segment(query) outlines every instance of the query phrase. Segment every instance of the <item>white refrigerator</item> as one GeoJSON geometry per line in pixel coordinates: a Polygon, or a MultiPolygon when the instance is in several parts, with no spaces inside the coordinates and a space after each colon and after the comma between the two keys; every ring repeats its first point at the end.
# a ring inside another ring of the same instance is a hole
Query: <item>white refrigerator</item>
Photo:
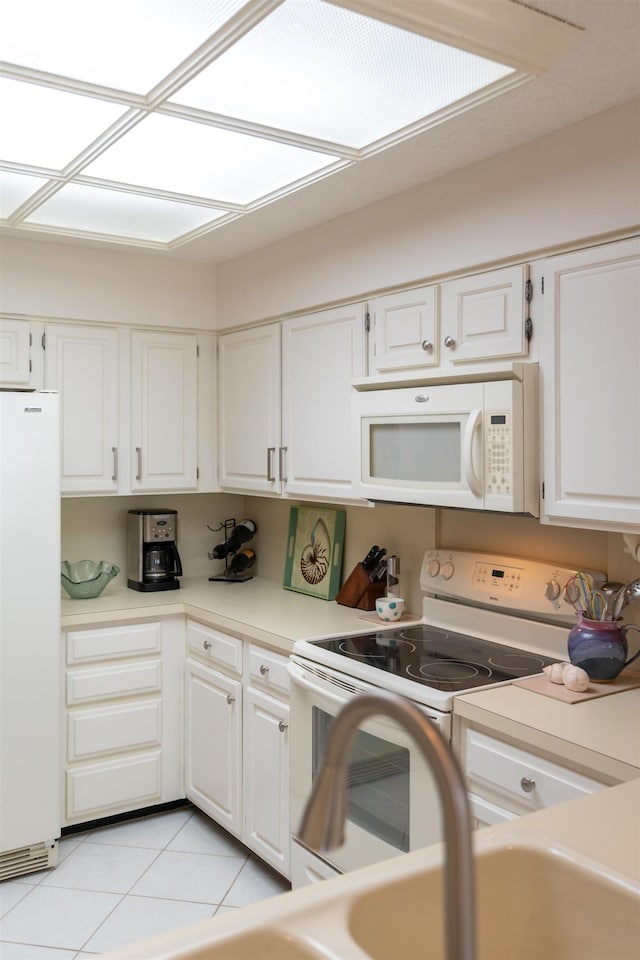
{"type": "Polygon", "coordinates": [[[59,402],[56,392],[0,392],[0,880],[32,872],[57,863],[57,840],[60,835],[60,726],[61,722],[60,689],[60,523],[59,402]]]}

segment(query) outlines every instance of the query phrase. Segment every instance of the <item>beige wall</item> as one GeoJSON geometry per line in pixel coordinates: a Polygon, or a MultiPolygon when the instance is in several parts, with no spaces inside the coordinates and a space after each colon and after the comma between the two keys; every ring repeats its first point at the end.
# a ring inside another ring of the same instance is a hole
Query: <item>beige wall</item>
{"type": "Polygon", "coordinates": [[[2,270],[2,284],[0,290],[0,312],[25,316],[135,325],[155,325],[182,328],[213,329],[215,325],[216,290],[215,269],[210,265],[184,262],[138,252],[123,253],[50,242],[0,239],[0,259],[2,270]]]}
{"type": "Polygon", "coordinates": [[[309,309],[337,300],[360,299],[375,291],[512,257],[521,257],[578,239],[627,228],[640,222],[640,192],[637,185],[640,162],[640,130],[637,101],[606,112],[555,133],[334,220],[218,266],[217,328],[221,329],[309,309]]]}

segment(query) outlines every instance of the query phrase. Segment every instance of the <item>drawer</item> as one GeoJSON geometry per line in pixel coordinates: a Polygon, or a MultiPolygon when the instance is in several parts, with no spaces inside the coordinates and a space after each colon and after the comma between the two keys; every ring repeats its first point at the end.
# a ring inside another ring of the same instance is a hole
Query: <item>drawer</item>
{"type": "Polygon", "coordinates": [[[160,745],[161,739],[161,699],[155,699],[141,702],[104,707],[96,710],[75,711],[69,714],[67,720],[67,759],[71,762],[110,753],[119,752],[160,745]]]}
{"type": "Polygon", "coordinates": [[[604,788],[604,784],[473,729],[467,729],[466,734],[466,772],[472,794],[479,791],[475,785],[482,784],[526,810],[540,809],[583,796],[604,788]]]}
{"type": "Polygon", "coordinates": [[[161,659],[150,659],[116,666],[103,667],[96,669],[79,669],[68,673],[66,679],[66,701],[68,705],[115,698],[125,695],[159,692],[161,688],[161,659]]]}
{"type": "Polygon", "coordinates": [[[288,693],[289,689],[289,676],[287,670],[288,658],[251,643],[249,650],[249,659],[248,670],[251,680],[259,683],[267,689],[288,693]]]}
{"type": "Polygon", "coordinates": [[[88,765],[68,771],[66,778],[66,816],[68,821],[86,820],[94,818],[101,813],[107,815],[111,809],[119,812],[145,807],[161,799],[161,755],[158,750],[150,753],[105,763],[88,765]]]}
{"type": "Polygon", "coordinates": [[[222,633],[202,624],[192,621],[187,622],[187,642],[189,650],[212,664],[220,666],[239,675],[242,673],[243,653],[243,641],[238,638],[222,633]]]}
{"type": "Polygon", "coordinates": [[[158,622],[127,625],[123,627],[114,627],[67,632],[66,639],[67,664],[73,664],[96,660],[107,660],[152,653],[161,651],[161,626],[158,622]]]}

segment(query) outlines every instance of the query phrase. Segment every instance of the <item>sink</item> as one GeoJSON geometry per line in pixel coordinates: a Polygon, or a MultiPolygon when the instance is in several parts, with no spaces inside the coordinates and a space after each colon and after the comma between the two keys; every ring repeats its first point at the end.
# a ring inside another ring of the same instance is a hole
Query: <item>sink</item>
{"type": "Polygon", "coordinates": [[[158,937],[114,951],[113,957],[131,958],[152,957],[158,960],[322,960],[316,951],[306,946],[299,938],[284,931],[272,930],[263,927],[251,929],[244,933],[235,933],[216,937],[206,936],[202,938],[192,933],[195,928],[185,928],[163,937],[158,937]]]}
{"type": "MultiPolygon", "coordinates": [[[[601,960],[605,956],[622,960],[637,960],[640,956],[640,892],[622,881],[607,877],[593,868],[574,861],[558,850],[546,850],[535,847],[508,846],[478,854],[475,858],[476,878],[478,960],[601,960]]],[[[363,951],[377,960],[442,960],[444,953],[443,913],[440,870],[430,869],[409,878],[402,878],[353,899],[348,916],[349,934],[363,951]]]]}

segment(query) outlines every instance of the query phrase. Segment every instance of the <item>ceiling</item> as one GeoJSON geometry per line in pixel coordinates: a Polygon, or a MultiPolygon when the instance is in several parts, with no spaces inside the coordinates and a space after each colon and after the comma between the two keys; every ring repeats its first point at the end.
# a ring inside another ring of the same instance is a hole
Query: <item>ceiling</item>
{"type": "MultiPolygon", "coordinates": [[[[108,23],[95,18],[96,6],[89,24],[76,20],[73,28],[88,61],[69,70],[71,58],[54,44],[37,46],[22,59],[0,37],[0,81],[26,99],[20,115],[30,117],[29,94],[35,89],[51,97],[41,116],[31,147],[39,163],[5,159],[0,145],[0,169],[19,192],[6,203],[1,233],[108,249],[153,250],[164,256],[206,262],[224,261],[533,139],[640,95],[640,2],[636,0],[533,0],[535,8],[583,29],[553,66],[524,71],[516,55],[506,70],[481,60],[459,70],[463,85],[453,88],[454,110],[427,105],[425,90],[412,82],[418,72],[412,59],[429,40],[406,33],[408,45],[381,65],[371,54],[373,40],[366,34],[358,39],[367,76],[357,99],[321,82],[326,110],[286,112],[287,101],[305,105],[308,94],[301,79],[294,90],[283,81],[282,108],[270,96],[260,100],[255,84],[243,102],[239,94],[242,59],[225,71],[225,53],[245,54],[254,63],[258,44],[283,44],[275,63],[294,51],[301,78],[312,75],[316,56],[322,69],[327,27],[303,48],[293,22],[271,20],[289,4],[329,10],[340,18],[358,15],[310,0],[187,0],[196,22],[179,19],[164,44],[144,23],[133,23],[131,0],[110,0],[108,23]],[[133,205],[151,233],[160,222],[165,237],[149,242],[112,232],[103,240],[93,228],[86,212],[96,209],[96,199],[107,224],[120,200],[133,205]],[[228,146],[226,139],[249,143],[260,177],[257,187],[242,180],[244,157],[230,154],[225,166],[227,179],[212,179],[210,156],[224,156],[228,146]],[[47,116],[56,117],[56,98],[62,95],[81,106],[63,138],[60,126],[46,130],[47,116]],[[155,64],[135,55],[144,32],[154,38],[155,64]],[[102,50],[117,43],[119,56],[101,66],[91,50],[96,38],[102,50]],[[64,196],[75,218],[70,230],[65,210],[56,212],[64,196]],[[212,75],[217,80],[218,100],[211,100],[212,83],[201,82],[212,75]],[[385,95],[391,108],[401,116],[384,115],[385,95]],[[473,70],[487,87],[476,92],[473,70]]],[[[345,0],[352,7],[379,0],[345,0]]],[[[445,68],[445,87],[457,68],[445,68]]],[[[376,21],[366,21],[377,30],[388,29],[376,21]]],[[[408,4],[394,0],[396,11],[408,4]]],[[[447,0],[451,7],[466,0],[447,0]]]]}

